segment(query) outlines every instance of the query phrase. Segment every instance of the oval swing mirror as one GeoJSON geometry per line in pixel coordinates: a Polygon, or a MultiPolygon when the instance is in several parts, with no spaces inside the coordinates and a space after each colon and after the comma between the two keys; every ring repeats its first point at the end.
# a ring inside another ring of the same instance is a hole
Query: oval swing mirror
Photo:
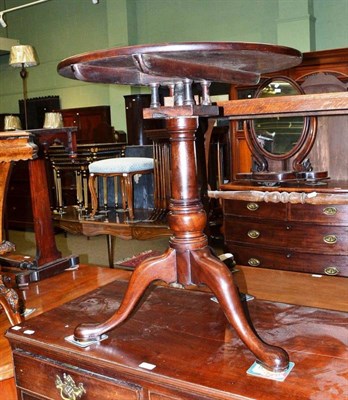
{"type": "MultiPolygon", "coordinates": [[[[311,150],[315,140],[317,131],[317,119],[313,117],[286,117],[258,118],[256,113],[255,118],[244,122],[244,130],[245,138],[253,158],[253,167],[251,173],[243,173],[237,174],[238,179],[251,180],[260,184],[273,185],[283,182],[296,181],[316,182],[320,180],[328,179],[327,171],[314,172],[310,161],[307,157],[311,150]],[[274,160],[270,164],[269,160],[274,160]]],[[[255,93],[255,97],[260,98],[283,96],[303,95],[304,91],[296,82],[286,77],[274,77],[264,82],[255,93]]]]}
{"type": "MultiPolygon", "coordinates": [[[[300,117],[281,117],[277,118],[254,119],[250,125],[250,132],[253,136],[254,142],[261,154],[271,159],[285,160],[293,156],[299,150],[302,145],[308,129],[308,118],[300,117]]],[[[254,96],[259,98],[298,95],[304,93],[300,86],[295,82],[285,77],[277,77],[268,80],[262,84],[254,96]]]]}

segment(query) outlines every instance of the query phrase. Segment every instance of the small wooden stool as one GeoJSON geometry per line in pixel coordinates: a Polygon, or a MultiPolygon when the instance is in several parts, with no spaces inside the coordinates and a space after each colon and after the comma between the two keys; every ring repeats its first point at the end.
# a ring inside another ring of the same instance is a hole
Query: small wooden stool
{"type": "Polygon", "coordinates": [[[92,207],[92,211],[91,216],[93,217],[96,213],[98,209],[98,197],[96,189],[95,180],[98,177],[120,177],[121,189],[122,205],[123,209],[128,210],[130,220],[134,218],[133,201],[133,177],[137,174],[143,175],[144,174],[152,173],[154,168],[154,161],[152,158],[138,157],[120,157],[118,158],[106,159],[93,162],[88,167],[90,174],[88,184],[91,195],[92,207]]]}

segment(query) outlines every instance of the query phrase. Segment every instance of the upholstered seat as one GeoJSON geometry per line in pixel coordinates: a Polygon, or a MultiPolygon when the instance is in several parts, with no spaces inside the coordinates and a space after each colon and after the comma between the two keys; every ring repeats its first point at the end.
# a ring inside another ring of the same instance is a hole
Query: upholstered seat
{"type": "Polygon", "coordinates": [[[91,194],[92,206],[92,216],[94,216],[98,209],[98,198],[95,181],[97,177],[120,177],[122,202],[123,209],[128,210],[130,219],[134,219],[133,198],[133,181],[134,175],[139,174],[141,175],[153,172],[154,165],[154,161],[152,158],[138,157],[120,157],[118,158],[106,159],[93,162],[89,165],[89,189],[91,194]]]}

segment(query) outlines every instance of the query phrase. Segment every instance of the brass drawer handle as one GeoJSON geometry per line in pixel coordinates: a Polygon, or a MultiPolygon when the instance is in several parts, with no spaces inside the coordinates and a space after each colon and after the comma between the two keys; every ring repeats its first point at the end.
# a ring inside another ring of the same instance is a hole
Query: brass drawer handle
{"type": "Polygon", "coordinates": [[[337,243],[338,239],[336,235],[327,235],[323,237],[323,241],[327,244],[333,244],[337,243]]]}
{"type": "Polygon", "coordinates": [[[327,275],[333,276],[339,274],[340,272],[340,271],[337,267],[331,266],[324,268],[324,273],[327,275]]]}
{"type": "Polygon", "coordinates": [[[260,235],[260,232],[256,230],[249,230],[247,234],[249,238],[253,239],[257,239],[260,235]]]}
{"type": "Polygon", "coordinates": [[[259,266],[261,264],[260,260],[259,260],[256,258],[250,258],[248,261],[248,265],[253,266],[259,266]]]}
{"type": "Polygon", "coordinates": [[[83,394],[87,393],[86,392],[85,388],[84,388],[82,383],[80,383],[77,387],[73,379],[70,375],[64,373],[63,376],[63,381],[57,374],[56,376],[55,385],[58,390],[60,390],[60,395],[63,400],[77,400],[81,398],[83,394]]]}
{"type": "Polygon", "coordinates": [[[323,210],[323,214],[328,215],[326,216],[331,216],[336,215],[338,211],[336,207],[325,207],[323,210]]]}
{"type": "Polygon", "coordinates": [[[250,202],[252,203],[248,203],[247,206],[246,206],[249,211],[254,211],[258,210],[259,206],[257,203],[256,203],[250,202]]]}

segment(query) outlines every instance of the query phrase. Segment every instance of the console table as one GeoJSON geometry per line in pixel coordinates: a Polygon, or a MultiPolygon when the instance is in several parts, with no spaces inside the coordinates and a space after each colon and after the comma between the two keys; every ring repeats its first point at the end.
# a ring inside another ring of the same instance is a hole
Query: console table
{"type": "MultiPolygon", "coordinates": [[[[6,177],[2,183],[1,191],[3,192],[3,198],[8,182],[8,173],[12,162],[18,160],[27,159],[29,164],[29,168],[30,190],[34,220],[34,228],[36,243],[36,255],[34,260],[28,262],[24,259],[20,260],[15,260],[11,258],[0,257],[1,266],[8,266],[19,267],[30,272],[28,276],[29,281],[36,281],[51,276],[60,272],[67,268],[78,264],[78,256],[72,256],[62,257],[61,253],[57,248],[55,240],[51,213],[48,186],[44,155],[44,150],[56,141],[60,141],[64,146],[69,155],[73,158],[76,148],[75,127],[67,127],[56,129],[41,129],[31,130],[29,133],[25,132],[4,133],[1,138],[0,149],[0,159],[2,162],[2,170],[6,177]],[[30,137],[30,142],[27,146],[32,149],[35,145],[35,153],[25,158],[21,157],[22,143],[17,143],[14,138],[30,137]],[[11,153],[7,151],[10,146],[13,147],[11,153]]],[[[1,256],[9,253],[11,249],[5,250],[0,252],[1,256]]]]}

